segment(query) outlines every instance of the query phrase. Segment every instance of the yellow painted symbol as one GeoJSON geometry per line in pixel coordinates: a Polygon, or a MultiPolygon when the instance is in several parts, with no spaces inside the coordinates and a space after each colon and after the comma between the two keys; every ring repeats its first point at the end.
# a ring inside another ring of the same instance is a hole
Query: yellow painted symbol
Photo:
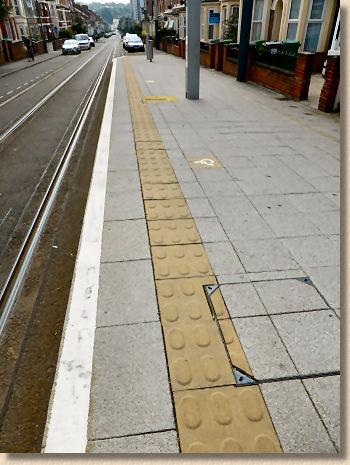
{"type": "Polygon", "coordinates": [[[199,164],[211,166],[214,166],[214,160],[206,158],[204,159],[202,159],[194,162],[195,164],[199,164]]]}

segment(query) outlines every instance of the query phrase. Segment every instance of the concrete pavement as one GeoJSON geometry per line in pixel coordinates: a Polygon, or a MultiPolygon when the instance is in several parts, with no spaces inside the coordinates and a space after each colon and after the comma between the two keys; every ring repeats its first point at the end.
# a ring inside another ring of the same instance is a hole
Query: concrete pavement
{"type": "MultiPolygon", "coordinates": [[[[176,452],[335,453],[340,451],[340,419],[339,180],[339,127],[337,119],[306,108],[297,102],[280,100],[277,94],[251,84],[239,83],[229,76],[201,67],[200,101],[185,100],[185,61],[167,54],[155,53],[153,63],[147,62],[143,54],[117,59],[114,101],[110,140],[101,253],[89,414],[87,428],[87,452],[176,452]],[[232,371],[235,367],[259,384],[241,387],[232,371]],[[145,96],[173,96],[177,100],[145,102],[145,96]],[[209,296],[203,286],[220,286],[209,296]]],[[[67,410],[65,428],[69,429],[69,414],[67,410]]]]}

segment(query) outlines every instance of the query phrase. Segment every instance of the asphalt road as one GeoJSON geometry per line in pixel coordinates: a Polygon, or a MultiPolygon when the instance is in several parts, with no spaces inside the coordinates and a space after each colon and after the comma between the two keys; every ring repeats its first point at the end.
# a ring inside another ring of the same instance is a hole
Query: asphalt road
{"type": "MultiPolygon", "coordinates": [[[[0,452],[40,452],[51,389],[54,378],[60,341],[84,213],[111,67],[109,63],[88,119],[75,151],[26,277],[0,342],[0,452]]],[[[119,37],[113,36],[97,43],[96,47],[77,56],[61,56],[2,78],[0,95],[6,95],[0,101],[0,126],[2,130],[9,126],[94,54],[93,59],[54,96],[23,125],[4,141],[0,148],[0,286],[4,283],[21,244],[73,129],[89,92],[108,56],[114,51],[116,56],[123,54],[119,37]],[[40,83],[12,100],[16,92],[22,92],[36,76],[40,83]],[[8,90],[4,93],[4,83],[8,90]]]]}

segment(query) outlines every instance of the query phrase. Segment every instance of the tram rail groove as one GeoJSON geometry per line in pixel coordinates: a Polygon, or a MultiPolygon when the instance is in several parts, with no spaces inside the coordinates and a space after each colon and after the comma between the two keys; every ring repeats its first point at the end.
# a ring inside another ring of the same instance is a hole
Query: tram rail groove
{"type": "MultiPolygon", "coordinates": [[[[28,230],[6,281],[0,293],[0,341],[1,339],[12,308],[22,284],[25,275],[45,224],[48,217],[66,171],[70,160],[79,138],[99,87],[113,52],[112,50],[105,61],[97,78],[68,142],[49,184],[34,218],[28,230]]],[[[92,59],[91,58],[71,76],[63,82],[66,83],[92,59]]],[[[60,89],[63,83],[58,86],[60,89]]],[[[57,88],[55,94],[58,90],[57,88]]]]}
{"type": "MultiPolygon", "coordinates": [[[[0,136],[0,144],[2,144],[9,135],[10,135],[17,129],[27,120],[40,108],[65,85],[74,77],[94,58],[96,54],[92,56],[76,70],[51,91],[14,123],[4,132],[0,136]]],[[[6,101],[3,103],[6,104],[10,102],[6,101]]],[[[16,94],[13,98],[17,97],[16,94]]],[[[31,86],[28,90],[32,87],[31,86]]]]}

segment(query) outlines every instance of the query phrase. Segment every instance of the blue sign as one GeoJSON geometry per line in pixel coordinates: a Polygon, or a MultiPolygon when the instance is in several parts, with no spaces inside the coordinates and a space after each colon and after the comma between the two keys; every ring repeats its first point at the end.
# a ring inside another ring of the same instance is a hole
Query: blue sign
{"type": "Polygon", "coordinates": [[[220,22],[220,13],[214,13],[210,12],[209,15],[209,24],[221,23],[220,22]]]}

